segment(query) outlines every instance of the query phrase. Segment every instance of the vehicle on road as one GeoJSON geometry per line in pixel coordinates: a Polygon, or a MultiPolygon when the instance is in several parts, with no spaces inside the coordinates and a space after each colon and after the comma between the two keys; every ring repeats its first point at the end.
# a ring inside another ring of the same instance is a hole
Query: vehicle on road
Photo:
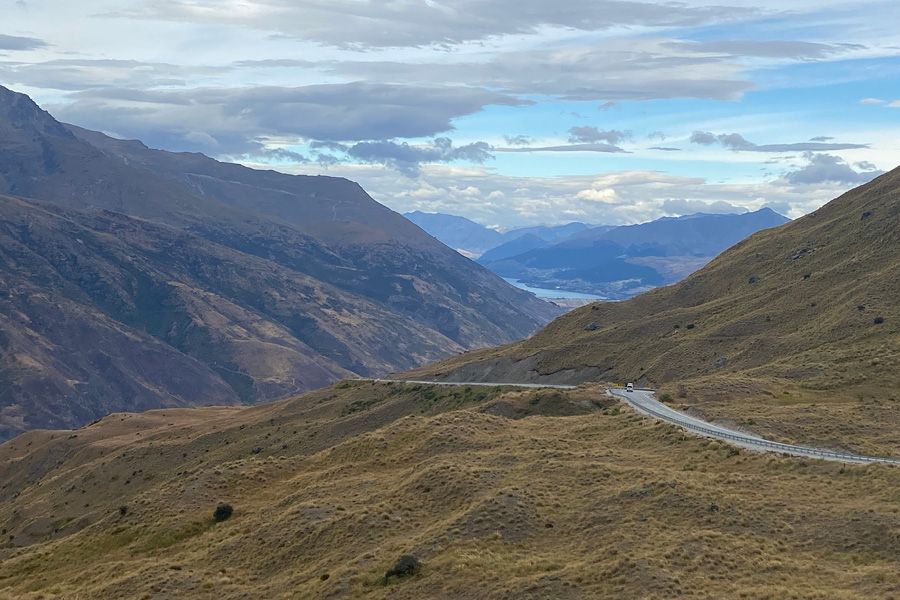
{"type": "Polygon", "coordinates": [[[627,383],[626,388],[626,392],[633,392],[635,388],[633,383],[627,383]]]}

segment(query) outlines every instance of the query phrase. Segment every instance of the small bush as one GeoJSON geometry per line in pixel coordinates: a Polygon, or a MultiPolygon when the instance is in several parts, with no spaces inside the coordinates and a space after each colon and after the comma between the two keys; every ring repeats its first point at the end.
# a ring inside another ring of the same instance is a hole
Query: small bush
{"type": "Polygon", "coordinates": [[[220,503],[216,508],[213,514],[213,519],[217,522],[222,522],[228,520],[232,516],[233,512],[233,507],[226,503],[220,503]]]}
{"type": "Polygon", "coordinates": [[[884,318],[879,316],[880,317],[876,317],[873,321],[873,323],[877,325],[882,324],[885,322],[884,318]]]}
{"type": "Polygon", "coordinates": [[[414,575],[419,572],[421,565],[420,561],[415,556],[409,555],[402,555],[392,568],[385,573],[384,580],[386,582],[392,577],[402,578],[414,575]]]}
{"type": "Polygon", "coordinates": [[[691,323],[686,325],[686,329],[691,330],[692,330],[695,328],[695,324],[693,323],[691,323]]]}
{"type": "Polygon", "coordinates": [[[127,515],[128,511],[128,507],[125,505],[123,505],[119,507],[118,511],[121,516],[123,516],[127,515]]]}
{"type": "Polygon", "coordinates": [[[671,402],[673,398],[670,394],[666,393],[665,393],[660,396],[659,400],[664,403],[666,403],[671,402]]]}

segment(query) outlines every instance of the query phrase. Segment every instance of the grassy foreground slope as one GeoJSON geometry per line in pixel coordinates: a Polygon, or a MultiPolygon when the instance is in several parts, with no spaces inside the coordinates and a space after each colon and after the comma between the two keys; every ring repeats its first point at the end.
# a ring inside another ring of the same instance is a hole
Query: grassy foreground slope
{"type": "Polygon", "coordinates": [[[853,466],[738,452],[621,410],[590,388],[564,392],[348,383],[290,400],[252,408],[181,409],[114,415],[76,431],[32,431],[0,447],[0,525],[5,533],[0,553],[0,597],[21,599],[80,598],[446,598],[811,598],[826,599],[900,598],[900,507],[897,503],[900,469],[885,465],[853,466]],[[418,575],[385,583],[382,576],[401,554],[415,554],[424,564],[418,575]],[[211,513],[220,500],[232,504],[234,515],[216,524],[211,513]]]}
{"type": "MultiPolygon", "coordinates": [[[[844,195],[811,214],[779,228],[763,231],[735,246],[680,284],[653,291],[626,302],[592,304],[559,318],[533,337],[515,344],[470,353],[415,371],[412,376],[461,380],[582,382],[587,381],[636,381],[656,387],[713,416],[751,421],[767,415],[778,421],[795,419],[814,404],[817,412],[830,415],[795,439],[834,443],[843,437],[837,429],[845,411],[874,424],[891,423],[882,446],[900,448],[898,401],[900,387],[900,170],[895,170],[844,195]],[[764,403],[762,414],[752,412],[764,403]]],[[[782,431],[769,428],[768,432],[790,436],[791,427],[782,431]]]]}

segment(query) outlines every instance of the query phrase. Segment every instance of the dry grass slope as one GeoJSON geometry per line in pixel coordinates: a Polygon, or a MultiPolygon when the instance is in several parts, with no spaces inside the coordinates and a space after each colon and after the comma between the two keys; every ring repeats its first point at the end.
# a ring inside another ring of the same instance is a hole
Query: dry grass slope
{"type": "Polygon", "coordinates": [[[566,314],[529,339],[507,346],[464,354],[413,373],[416,378],[436,377],[463,380],[583,382],[593,380],[638,381],[675,395],[679,383],[683,402],[713,418],[748,419],[759,406],[775,418],[792,420],[807,408],[820,415],[819,422],[793,423],[785,430],[763,426],[762,432],[808,442],[853,443],[854,425],[844,423],[849,413],[859,427],[882,429],[885,435],[874,449],[895,454],[900,446],[900,415],[897,402],[900,391],[900,220],[900,170],[895,170],[837,199],[817,211],[780,228],[764,231],[733,247],[684,282],[620,303],[597,303],[566,314]],[[778,409],[786,404],[794,405],[788,412],[778,409]]]}
{"type": "Polygon", "coordinates": [[[0,447],[0,524],[6,537],[0,556],[0,597],[21,599],[80,598],[498,598],[798,598],[839,599],[900,598],[900,469],[881,465],[859,467],[738,452],[639,417],[588,388],[565,392],[348,383],[264,407],[156,411],[139,415],[117,414],[75,432],[32,431],[0,447]],[[383,575],[400,555],[410,553],[424,563],[418,575],[385,583],[383,575]],[[211,512],[221,500],[235,507],[231,519],[214,524],[211,512]]]}

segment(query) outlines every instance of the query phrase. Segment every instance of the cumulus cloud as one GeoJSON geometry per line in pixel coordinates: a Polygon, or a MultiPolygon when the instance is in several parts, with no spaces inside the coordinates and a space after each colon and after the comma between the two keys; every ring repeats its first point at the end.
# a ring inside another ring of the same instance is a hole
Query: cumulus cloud
{"type": "Polygon", "coordinates": [[[716,134],[704,131],[695,131],[691,136],[690,141],[695,144],[709,146],[717,144],[734,151],[779,153],[786,152],[809,152],[830,151],[869,148],[866,144],[807,142],[779,144],[768,144],[760,145],[749,141],[739,134],[735,133],[725,134],[716,134]]]}
{"type": "Polygon", "coordinates": [[[711,24],[758,14],[756,9],[721,6],[692,6],[686,3],[652,3],[627,0],[569,0],[562,10],[559,5],[540,0],[449,0],[384,2],[377,0],[246,0],[223,4],[222,0],[146,0],[140,8],[114,12],[113,16],[126,16],[186,22],[231,24],[254,28],[328,45],[351,48],[445,46],[509,35],[534,33],[543,28],[553,27],[586,31],[599,31],[617,27],[669,27],[711,24]]]}
{"type": "Polygon", "coordinates": [[[596,127],[592,126],[575,126],[569,129],[569,143],[588,143],[605,142],[608,144],[617,146],[623,141],[632,138],[632,133],[618,130],[600,130],[596,127]]]}
{"type": "MultiPolygon", "coordinates": [[[[330,142],[314,142],[310,147],[314,149],[325,149],[343,154],[346,158],[355,162],[367,164],[379,164],[393,168],[407,176],[414,177],[419,176],[421,163],[446,163],[460,161],[466,161],[481,164],[492,158],[491,146],[483,141],[455,147],[449,138],[437,138],[428,144],[411,144],[404,142],[400,143],[388,140],[365,142],[347,145],[330,142]]],[[[332,158],[339,160],[337,156],[332,158]]]]}
{"type": "Polygon", "coordinates": [[[722,200],[708,202],[683,198],[670,198],[664,200],[660,207],[662,211],[671,216],[681,216],[699,213],[714,214],[729,214],[744,213],[748,211],[745,207],[735,205],[722,200]]]}
{"type": "MultiPolygon", "coordinates": [[[[378,200],[401,212],[416,210],[459,214],[483,223],[501,223],[508,226],[560,223],[576,220],[598,224],[628,224],[642,222],[669,215],[703,212],[756,210],[768,206],[791,217],[798,217],[847,191],[849,184],[831,182],[795,185],[781,179],[746,183],[717,183],[698,177],[687,177],[652,171],[622,171],[590,176],[527,177],[503,175],[485,167],[448,164],[422,164],[418,178],[410,178],[397,171],[370,165],[341,164],[330,167],[329,174],[348,177],[357,181],[378,200]]],[[[304,166],[297,172],[314,173],[316,169],[304,166]]]]}
{"type": "Polygon", "coordinates": [[[858,163],[856,167],[864,169],[860,171],[856,171],[845,161],[839,157],[829,154],[806,153],[805,157],[807,164],[796,170],[789,172],[785,175],[785,180],[793,185],[801,184],[805,185],[827,183],[839,183],[856,185],[867,182],[884,173],[870,163],[858,163]]]}
{"type": "Polygon", "coordinates": [[[43,40],[31,37],[24,37],[0,34],[0,50],[15,51],[26,51],[39,49],[47,47],[49,45],[43,40]]]}
{"type": "Polygon", "coordinates": [[[452,130],[454,118],[479,111],[487,104],[521,104],[518,100],[497,93],[471,88],[416,87],[386,84],[350,83],[305,86],[142,90],[130,88],[105,88],[91,89],[71,95],[73,102],[52,107],[52,112],[62,119],[92,129],[115,131],[122,135],[141,139],[151,146],[177,150],[209,152],[218,155],[239,155],[261,150],[272,139],[309,139],[339,141],[375,140],[426,137],[452,130]],[[205,143],[195,136],[196,131],[209,135],[205,143]]]}

